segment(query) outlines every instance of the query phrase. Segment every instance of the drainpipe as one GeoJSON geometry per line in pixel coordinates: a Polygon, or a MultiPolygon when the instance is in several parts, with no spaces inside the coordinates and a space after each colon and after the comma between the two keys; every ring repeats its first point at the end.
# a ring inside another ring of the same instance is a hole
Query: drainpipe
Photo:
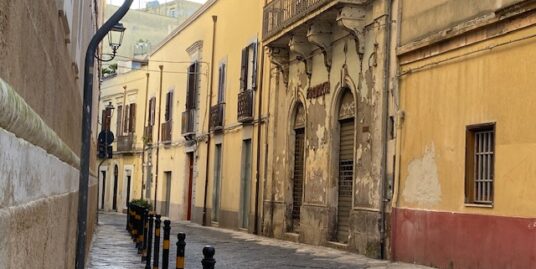
{"type": "MultiPolygon", "coordinates": [[[[259,174],[261,151],[260,153],[261,147],[261,141],[262,119],[262,115],[263,85],[262,81],[264,69],[264,50],[261,54],[260,72],[261,76],[260,82],[258,88],[259,89],[258,96],[258,111],[257,115],[258,119],[257,132],[257,150],[256,169],[255,202],[255,209],[254,234],[259,235],[258,228],[259,211],[260,179],[260,172],[259,174]]],[[[259,43],[257,43],[257,51],[259,51],[259,43]]],[[[266,167],[263,168],[266,169],[266,167]]]]}
{"type": "Polygon", "coordinates": [[[154,212],[157,212],[157,196],[158,187],[159,165],[159,156],[161,129],[161,110],[162,98],[163,76],[163,70],[164,66],[163,65],[159,65],[160,73],[159,94],[159,105],[158,114],[157,135],[156,157],[155,178],[154,203],[154,212]]]}
{"type": "Polygon", "coordinates": [[[107,34],[126,14],[130,8],[133,0],[125,0],[121,7],[98,29],[92,38],[88,46],[85,57],[83,93],[82,120],[80,163],[79,187],[78,200],[77,233],[75,265],[75,269],[81,269],[85,268],[87,227],[89,176],[91,136],[93,101],[93,78],[95,59],[95,53],[99,44],[107,34]]]}
{"type": "Polygon", "coordinates": [[[213,67],[215,55],[215,44],[216,30],[217,16],[212,16],[213,22],[212,50],[210,69],[209,94],[209,101],[207,110],[209,111],[207,134],[207,152],[205,172],[204,200],[203,211],[203,226],[207,226],[207,198],[209,177],[208,174],[209,168],[211,135],[210,131],[211,115],[210,110],[212,106],[213,86],[213,82],[214,72],[213,67]]]}
{"type": "Polygon", "coordinates": [[[144,185],[144,181],[146,168],[145,163],[145,154],[147,143],[146,144],[145,131],[145,122],[149,122],[147,121],[149,120],[145,121],[147,117],[148,112],[147,111],[147,104],[149,85],[149,73],[146,73],[146,90],[145,101],[144,118],[144,122],[142,122],[143,130],[143,135],[142,156],[142,165],[141,184],[140,195],[140,199],[143,199],[144,185]]]}
{"type": "Polygon", "coordinates": [[[386,0],[386,16],[385,43],[384,54],[385,52],[384,63],[384,84],[382,106],[382,113],[383,117],[382,128],[382,161],[381,170],[380,203],[380,258],[385,260],[386,234],[386,208],[388,200],[386,192],[387,178],[387,147],[388,137],[389,103],[389,91],[391,48],[392,0],[386,0]]]}

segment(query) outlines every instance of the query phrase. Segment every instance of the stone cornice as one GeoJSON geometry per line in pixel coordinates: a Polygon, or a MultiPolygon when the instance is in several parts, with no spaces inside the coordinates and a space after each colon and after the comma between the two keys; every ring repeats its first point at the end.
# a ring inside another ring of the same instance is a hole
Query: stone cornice
{"type": "Polygon", "coordinates": [[[12,133],[18,137],[27,141],[32,144],[42,148],[48,153],[69,164],[76,168],[79,168],[79,158],[43,120],[25,101],[24,99],[13,90],[13,88],[0,78],[0,127],[12,133]]]}

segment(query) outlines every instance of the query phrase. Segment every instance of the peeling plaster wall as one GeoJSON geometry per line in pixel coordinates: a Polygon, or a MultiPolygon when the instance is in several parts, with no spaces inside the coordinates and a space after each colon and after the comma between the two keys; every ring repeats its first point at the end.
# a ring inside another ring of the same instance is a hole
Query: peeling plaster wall
{"type": "Polygon", "coordinates": [[[313,52],[311,78],[306,74],[304,62],[296,60],[296,53],[290,52],[289,77],[288,86],[284,83],[279,69],[272,74],[271,88],[274,105],[273,140],[273,170],[267,179],[271,184],[271,193],[265,193],[265,233],[280,238],[289,238],[288,232],[291,226],[292,198],[292,184],[294,157],[294,134],[293,127],[296,102],[302,102],[306,112],[304,190],[301,212],[300,229],[297,240],[305,243],[322,245],[334,240],[334,232],[336,228],[339,140],[338,114],[341,95],[341,71],[346,64],[348,75],[345,79],[354,96],[356,106],[355,118],[354,183],[353,208],[350,214],[351,224],[348,249],[370,256],[379,256],[379,233],[378,229],[380,190],[382,105],[384,44],[384,28],[379,21],[374,24],[374,19],[382,14],[384,7],[383,1],[374,1],[368,8],[367,20],[370,24],[366,29],[364,55],[358,55],[355,39],[336,24],[332,24],[332,64],[330,70],[325,66],[324,55],[318,51],[313,52]],[[330,93],[316,98],[306,99],[308,88],[325,82],[330,82],[330,93]]]}

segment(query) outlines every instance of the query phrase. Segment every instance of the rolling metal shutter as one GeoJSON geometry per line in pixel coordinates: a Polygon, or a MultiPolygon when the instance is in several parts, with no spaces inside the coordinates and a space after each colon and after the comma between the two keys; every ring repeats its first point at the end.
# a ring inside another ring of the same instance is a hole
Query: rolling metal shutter
{"type": "Polygon", "coordinates": [[[346,120],[340,122],[340,141],[339,164],[338,200],[337,223],[337,241],[344,243],[348,243],[349,223],[349,216],[352,205],[352,193],[353,171],[354,159],[353,155],[354,149],[354,118],[346,120]]]}

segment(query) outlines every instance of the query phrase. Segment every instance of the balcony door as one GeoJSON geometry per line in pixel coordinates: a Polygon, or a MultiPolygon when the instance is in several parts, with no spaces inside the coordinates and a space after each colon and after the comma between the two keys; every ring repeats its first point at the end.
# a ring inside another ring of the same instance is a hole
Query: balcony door
{"type": "Polygon", "coordinates": [[[304,174],[304,158],[305,136],[305,113],[303,105],[300,103],[297,108],[294,123],[294,155],[292,183],[292,221],[291,232],[299,232],[300,222],[300,212],[303,196],[304,174]]]}

